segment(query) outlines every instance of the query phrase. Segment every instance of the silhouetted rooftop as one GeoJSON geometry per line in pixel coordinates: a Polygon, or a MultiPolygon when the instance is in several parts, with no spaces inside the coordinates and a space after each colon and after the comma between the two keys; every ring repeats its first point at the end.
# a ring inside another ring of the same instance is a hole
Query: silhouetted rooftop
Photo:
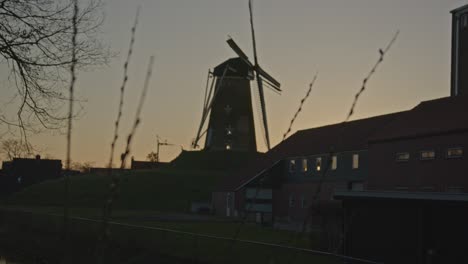
{"type": "Polygon", "coordinates": [[[468,4],[463,6],[462,6],[451,11],[451,13],[456,13],[468,11],[468,4]]]}
{"type": "Polygon", "coordinates": [[[220,190],[233,190],[247,182],[267,169],[277,164],[282,160],[289,157],[295,157],[322,154],[327,154],[333,151],[334,153],[355,150],[359,150],[368,149],[368,138],[399,116],[407,112],[400,112],[390,114],[335,124],[298,131],[277,145],[264,155],[252,160],[241,172],[226,179],[220,186],[220,190]]]}
{"type": "Polygon", "coordinates": [[[383,129],[370,138],[371,142],[386,141],[407,138],[430,136],[461,131],[468,130],[468,96],[464,95],[465,96],[448,97],[427,101],[421,103],[411,110],[400,116],[390,123],[383,129]]]}

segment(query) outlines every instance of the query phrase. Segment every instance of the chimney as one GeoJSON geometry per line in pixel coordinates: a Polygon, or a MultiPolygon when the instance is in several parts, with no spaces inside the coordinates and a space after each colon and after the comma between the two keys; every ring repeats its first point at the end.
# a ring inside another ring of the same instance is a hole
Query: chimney
{"type": "Polygon", "coordinates": [[[466,94],[468,94],[468,4],[452,11],[452,59],[451,82],[451,96],[456,96],[466,94]]]}

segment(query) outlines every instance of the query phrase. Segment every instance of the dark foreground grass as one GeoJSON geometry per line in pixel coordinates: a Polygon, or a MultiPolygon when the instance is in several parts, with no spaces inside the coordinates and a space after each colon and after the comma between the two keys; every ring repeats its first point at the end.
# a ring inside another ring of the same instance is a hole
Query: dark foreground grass
{"type": "MultiPolygon", "coordinates": [[[[204,216],[204,220],[192,221],[188,220],[180,221],[175,220],[171,221],[151,220],[152,217],[157,219],[161,216],[167,216],[167,213],[154,211],[117,210],[113,212],[113,222],[153,228],[159,228],[198,234],[229,238],[234,236],[241,223],[230,219],[213,216],[204,216]]],[[[318,248],[318,240],[316,234],[304,234],[294,243],[296,233],[288,231],[275,229],[251,223],[244,223],[237,238],[244,240],[250,240],[289,246],[294,246],[308,248],[318,248]]],[[[17,211],[38,215],[60,216],[63,210],[61,207],[44,207],[37,206],[33,207],[6,207],[0,208],[0,210],[17,211]]],[[[77,218],[82,218],[99,221],[102,213],[100,209],[96,208],[71,208],[70,215],[77,218]]]]}
{"type": "MultiPolygon", "coordinates": [[[[211,198],[211,193],[220,180],[225,176],[223,172],[215,171],[196,171],[168,169],[164,170],[122,172],[121,188],[114,203],[114,209],[143,210],[154,210],[168,212],[188,212],[191,202],[208,202],[211,198]]],[[[110,178],[106,175],[95,175],[90,174],[73,176],[70,180],[70,207],[101,208],[107,195],[110,178]]],[[[64,183],[63,179],[58,179],[31,186],[18,193],[14,194],[6,200],[6,204],[20,206],[63,206],[63,197],[64,183]]]]}
{"type": "MultiPolygon", "coordinates": [[[[133,224],[110,223],[110,243],[121,250],[107,252],[112,254],[108,258],[115,258],[114,254],[120,254],[125,251],[132,252],[139,252],[128,258],[128,262],[120,263],[147,263],[155,261],[153,253],[159,256],[172,256],[178,259],[187,260],[191,263],[289,263],[315,263],[319,264],[342,263],[337,258],[285,247],[263,244],[261,242],[275,244],[284,241],[290,241],[292,233],[282,231],[277,231],[267,228],[263,228],[253,225],[245,225],[240,235],[239,240],[234,243],[227,237],[215,237],[198,233],[199,232],[210,232],[214,235],[228,235],[235,231],[236,223],[219,223],[215,224],[207,223],[169,223],[164,227],[178,229],[178,232],[156,227],[162,227],[161,223],[152,222],[145,226],[133,224]],[[248,239],[254,237],[258,240],[263,237],[263,241],[255,242],[248,239]],[[196,234],[190,233],[198,230],[196,234]]],[[[20,229],[24,236],[30,235],[36,237],[45,235],[59,234],[62,226],[62,218],[58,215],[51,215],[10,210],[1,210],[6,230],[20,229]]],[[[78,252],[92,252],[92,246],[96,239],[96,233],[99,229],[99,221],[91,221],[72,217],[70,224],[70,232],[74,242],[88,247],[78,252]]]]}

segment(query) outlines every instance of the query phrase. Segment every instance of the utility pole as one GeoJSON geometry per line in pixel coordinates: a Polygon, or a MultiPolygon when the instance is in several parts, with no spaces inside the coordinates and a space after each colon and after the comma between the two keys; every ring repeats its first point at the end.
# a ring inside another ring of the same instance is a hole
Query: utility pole
{"type": "Polygon", "coordinates": [[[156,162],[159,162],[160,160],[160,146],[172,146],[175,144],[168,143],[167,140],[161,141],[158,135],[156,135],[157,141],[157,146],[156,153],[157,157],[156,162]]]}

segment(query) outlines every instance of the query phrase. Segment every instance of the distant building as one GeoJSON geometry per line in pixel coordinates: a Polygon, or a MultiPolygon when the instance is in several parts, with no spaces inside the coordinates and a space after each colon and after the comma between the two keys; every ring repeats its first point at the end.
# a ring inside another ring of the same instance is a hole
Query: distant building
{"type": "Polygon", "coordinates": [[[8,194],[19,190],[27,186],[51,179],[55,179],[61,177],[62,173],[62,165],[61,160],[41,159],[38,154],[35,158],[15,158],[11,161],[3,162],[2,168],[3,174],[0,179],[0,187],[3,194],[8,194]]]}
{"type": "Polygon", "coordinates": [[[453,20],[452,25],[452,60],[451,95],[455,96],[463,94],[468,94],[468,5],[459,8],[452,11],[453,20]]]}
{"type": "Polygon", "coordinates": [[[134,170],[141,170],[158,169],[167,167],[170,164],[166,162],[161,162],[143,161],[137,161],[132,158],[131,161],[131,169],[134,170]]]}

